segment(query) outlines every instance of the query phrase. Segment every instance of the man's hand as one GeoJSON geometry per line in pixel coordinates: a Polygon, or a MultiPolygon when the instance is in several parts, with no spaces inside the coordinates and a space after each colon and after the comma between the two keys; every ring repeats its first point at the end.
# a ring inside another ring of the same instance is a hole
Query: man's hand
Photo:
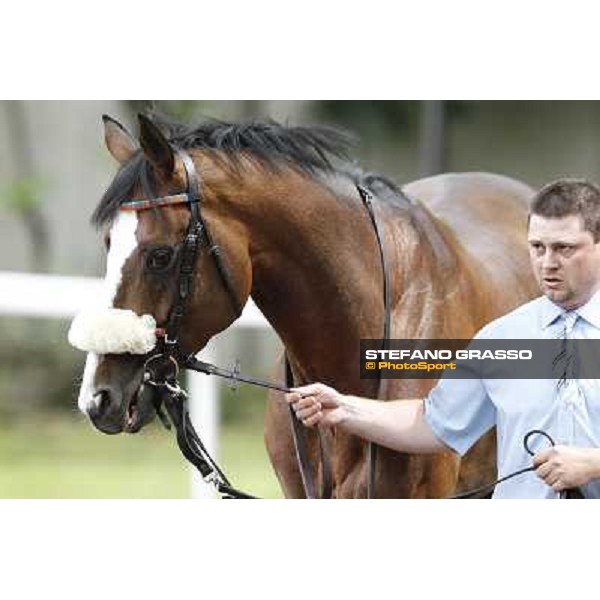
{"type": "Polygon", "coordinates": [[[577,448],[557,445],[538,453],[534,456],[533,463],[536,468],[536,474],[555,491],[558,492],[585,484],[600,476],[600,454],[598,449],[584,448],[577,448]]]}
{"type": "Polygon", "coordinates": [[[344,396],[332,388],[319,383],[315,383],[306,386],[295,388],[291,393],[285,394],[285,399],[292,407],[298,418],[305,426],[310,427],[317,425],[328,427],[336,425],[343,419],[344,413],[344,396]]]}
{"type": "Polygon", "coordinates": [[[307,427],[319,426],[330,427],[337,426],[347,432],[399,452],[430,453],[449,449],[434,433],[424,416],[424,402],[420,399],[407,399],[383,401],[342,394],[320,382],[296,388],[285,396],[286,402],[291,406],[302,423],[307,427]]]}

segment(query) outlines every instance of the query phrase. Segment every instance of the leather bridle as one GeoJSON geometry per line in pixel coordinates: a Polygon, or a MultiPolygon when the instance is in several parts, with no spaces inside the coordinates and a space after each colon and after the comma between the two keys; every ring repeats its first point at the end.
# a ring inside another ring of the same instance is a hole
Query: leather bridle
{"type": "Polygon", "coordinates": [[[175,381],[180,365],[184,366],[186,358],[179,345],[179,337],[182,323],[193,288],[197,261],[201,247],[206,247],[209,255],[213,258],[216,269],[229,298],[236,318],[241,314],[243,307],[235,291],[230,272],[224,261],[220,247],[215,243],[201,211],[203,200],[194,163],[190,155],[184,149],[176,149],[177,156],[181,159],[186,175],[186,191],[179,194],[159,197],[155,194],[148,171],[147,162],[143,165],[141,181],[146,199],[126,201],[120,205],[121,210],[138,211],[184,203],[190,211],[190,220],[179,253],[179,267],[174,297],[170,311],[165,323],[157,328],[157,345],[155,350],[148,358],[145,365],[146,381],[158,385],[165,381],[175,381]]]}

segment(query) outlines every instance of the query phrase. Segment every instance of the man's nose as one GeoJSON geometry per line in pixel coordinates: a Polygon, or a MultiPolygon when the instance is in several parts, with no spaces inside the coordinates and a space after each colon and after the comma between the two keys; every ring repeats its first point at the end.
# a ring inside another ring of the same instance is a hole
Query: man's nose
{"type": "Polygon", "coordinates": [[[547,249],[544,253],[541,260],[541,265],[543,269],[549,269],[547,270],[555,269],[559,267],[559,263],[557,254],[553,250],[547,249]]]}

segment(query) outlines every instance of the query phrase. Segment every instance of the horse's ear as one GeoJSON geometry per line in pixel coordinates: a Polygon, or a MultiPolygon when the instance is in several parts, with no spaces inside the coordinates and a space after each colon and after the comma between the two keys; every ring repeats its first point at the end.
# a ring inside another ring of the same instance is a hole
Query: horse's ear
{"type": "Polygon", "coordinates": [[[124,126],[114,119],[107,115],[103,115],[102,118],[104,124],[105,142],[108,149],[112,156],[121,164],[127,163],[139,148],[139,144],[135,139],[127,130],[124,126]]]}
{"type": "Polygon", "coordinates": [[[138,114],[140,126],[140,143],[146,157],[154,167],[167,177],[173,174],[175,166],[175,160],[173,148],[157,126],[147,117],[142,114],[138,114]]]}

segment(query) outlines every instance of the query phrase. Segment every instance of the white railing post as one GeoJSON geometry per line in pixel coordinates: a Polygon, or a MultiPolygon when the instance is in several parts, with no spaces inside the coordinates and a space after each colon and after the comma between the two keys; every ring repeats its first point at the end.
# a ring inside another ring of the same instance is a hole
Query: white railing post
{"type": "MultiPolygon", "coordinates": [[[[218,438],[220,422],[220,411],[218,393],[218,382],[216,377],[188,370],[187,376],[189,399],[189,408],[191,420],[206,448],[214,460],[218,461],[218,438]]],[[[200,474],[195,467],[191,466],[191,497],[199,499],[213,499],[217,497],[213,486],[204,482],[200,474]]],[[[216,353],[215,344],[211,341],[202,352],[199,358],[207,362],[214,363],[216,359],[216,353]]]]}

